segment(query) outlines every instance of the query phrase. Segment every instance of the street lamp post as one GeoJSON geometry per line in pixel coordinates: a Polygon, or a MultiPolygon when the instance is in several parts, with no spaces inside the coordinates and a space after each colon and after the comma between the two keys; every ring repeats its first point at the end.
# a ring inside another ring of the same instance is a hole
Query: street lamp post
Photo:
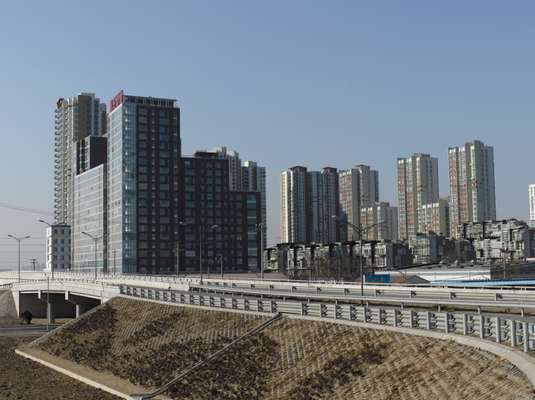
{"type": "MultiPolygon", "coordinates": [[[[200,283],[203,284],[203,278],[202,259],[203,243],[206,227],[207,226],[201,225],[199,229],[200,230],[199,245],[199,267],[200,279],[200,283]]],[[[212,225],[208,227],[208,230],[212,230],[216,229],[220,226],[218,225],[212,225]]]]}
{"type": "Polygon", "coordinates": [[[377,223],[363,227],[359,220],[358,226],[347,221],[340,219],[337,215],[333,215],[332,218],[351,227],[355,231],[359,234],[359,250],[360,248],[359,255],[360,273],[361,285],[361,297],[365,296],[364,295],[364,276],[363,255],[363,234],[372,228],[380,225],[384,224],[384,221],[380,221],[377,223]]]}
{"type": "Polygon", "coordinates": [[[30,237],[29,235],[24,237],[16,237],[10,234],[7,236],[17,241],[18,243],[18,281],[20,284],[21,280],[21,242],[26,239],[29,239],[30,237]]]}
{"type": "MultiPolygon", "coordinates": [[[[48,238],[46,236],[45,239],[45,266],[48,255],[48,246],[47,242],[48,238]]],[[[44,224],[48,227],[52,229],[52,224],[44,220],[40,219],[37,221],[44,224]]],[[[50,265],[51,270],[52,280],[54,280],[54,263],[52,259],[50,265]]]]}
{"type": "Polygon", "coordinates": [[[176,251],[177,255],[176,264],[177,262],[176,269],[177,278],[179,278],[180,264],[180,227],[188,225],[188,224],[182,221],[178,221],[177,234],[178,232],[177,239],[177,249],[176,251]]]}
{"type": "Polygon", "coordinates": [[[99,236],[97,237],[84,231],[81,232],[81,233],[86,236],[90,238],[94,241],[94,270],[95,278],[94,276],[95,282],[97,279],[97,243],[102,237],[103,236],[99,236]]]}
{"type": "Polygon", "coordinates": [[[260,264],[261,276],[261,280],[264,280],[264,256],[263,251],[264,253],[263,245],[263,241],[264,241],[263,237],[264,223],[259,223],[255,225],[257,229],[260,233],[260,264]]]}

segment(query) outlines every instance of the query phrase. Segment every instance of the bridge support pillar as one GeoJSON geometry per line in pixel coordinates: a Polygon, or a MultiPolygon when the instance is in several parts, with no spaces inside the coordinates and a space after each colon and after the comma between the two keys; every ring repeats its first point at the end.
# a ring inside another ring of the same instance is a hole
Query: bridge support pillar
{"type": "Polygon", "coordinates": [[[500,317],[496,317],[495,320],[495,334],[496,342],[499,343],[502,341],[502,334],[501,319],[500,317]]]}
{"type": "Polygon", "coordinates": [[[485,337],[485,318],[481,313],[479,316],[479,334],[480,338],[484,339],[485,337]]]}
{"type": "Polygon", "coordinates": [[[517,330],[516,321],[512,320],[509,321],[510,325],[510,333],[511,345],[512,347],[516,347],[517,345],[517,330]]]}
{"type": "Polygon", "coordinates": [[[48,302],[50,303],[47,303],[47,320],[49,324],[54,324],[55,322],[55,316],[52,302],[48,302]]]}
{"type": "Polygon", "coordinates": [[[524,352],[529,352],[530,348],[529,349],[529,344],[530,340],[529,339],[529,335],[528,322],[526,321],[524,322],[523,323],[523,348],[524,352]]]}

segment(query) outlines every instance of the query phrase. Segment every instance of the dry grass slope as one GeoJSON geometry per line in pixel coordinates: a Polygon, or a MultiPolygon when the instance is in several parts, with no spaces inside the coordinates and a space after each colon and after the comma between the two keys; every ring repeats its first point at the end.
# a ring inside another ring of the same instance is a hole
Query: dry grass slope
{"type": "MultiPolygon", "coordinates": [[[[493,355],[449,342],[327,323],[282,319],[261,333],[247,340],[173,387],[168,394],[177,399],[259,399],[282,400],[331,399],[339,400],[364,398],[402,400],[433,399],[533,399],[533,389],[520,371],[493,355]]],[[[86,318],[37,344],[40,348],[53,354],[99,370],[104,370],[147,387],[156,387],[170,380],[176,372],[197,362],[264,320],[261,316],[169,306],[121,298],[117,298],[86,318]]]]}

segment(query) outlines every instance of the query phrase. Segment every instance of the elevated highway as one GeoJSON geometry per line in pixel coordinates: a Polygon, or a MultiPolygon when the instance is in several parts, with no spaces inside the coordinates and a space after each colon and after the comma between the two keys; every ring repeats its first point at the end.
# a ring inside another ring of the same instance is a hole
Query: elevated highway
{"type": "Polygon", "coordinates": [[[305,302],[311,304],[320,303],[381,305],[404,308],[410,307],[440,310],[460,310],[480,313],[484,312],[511,315],[528,316],[535,315],[535,287],[473,287],[417,285],[398,285],[366,284],[362,293],[359,283],[313,282],[247,279],[233,279],[205,278],[201,281],[198,276],[192,275],[187,277],[134,275],[98,275],[95,281],[93,274],[69,273],[55,273],[53,280],[50,274],[35,272],[23,273],[19,284],[16,272],[0,272],[0,284],[5,288],[11,288],[19,314],[27,309],[37,316],[77,316],[98,304],[120,294],[120,286],[140,287],[234,297],[282,300],[305,302]]]}

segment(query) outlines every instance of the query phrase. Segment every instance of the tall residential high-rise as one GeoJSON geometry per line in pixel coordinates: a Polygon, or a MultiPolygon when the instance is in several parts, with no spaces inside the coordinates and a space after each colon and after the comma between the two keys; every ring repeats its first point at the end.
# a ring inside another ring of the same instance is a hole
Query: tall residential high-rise
{"type": "Polygon", "coordinates": [[[88,136],[102,136],[106,130],[106,108],[93,93],[81,93],[69,98],[60,98],[56,104],[55,114],[54,169],[54,206],[55,222],[70,225],[72,224],[74,208],[73,201],[75,157],[76,153],[75,143],[88,136]]]}
{"type": "Polygon", "coordinates": [[[430,156],[429,154],[417,153],[407,158],[398,158],[397,162],[398,188],[399,226],[399,238],[402,240],[410,240],[415,238],[419,224],[419,210],[422,205],[438,202],[439,196],[438,167],[438,159],[430,156]]]}
{"type": "Polygon", "coordinates": [[[261,221],[263,225],[263,242],[264,247],[267,247],[267,213],[266,190],[266,171],[265,167],[259,166],[255,161],[244,161],[242,168],[242,190],[246,192],[260,192],[261,212],[261,221]]]}
{"type": "Polygon", "coordinates": [[[339,225],[339,221],[333,218],[333,216],[339,217],[340,214],[339,209],[340,204],[339,197],[339,181],[337,169],[332,167],[326,167],[321,170],[322,182],[322,204],[323,212],[322,227],[323,234],[319,241],[323,243],[332,243],[340,240],[339,225]]]}
{"type": "Polygon", "coordinates": [[[303,243],[307,241],[307,216],[308,212],[307,208],[308,204],[307,193],[308,195],[307,184],[307,167],[295,166],[281,173],[280,182],[280,241],[286,243],[303,243]]]}
{"type": "Polygon", "coordinates": [[[308,211],[306,223],[307,227],[307,241],[319,243],[331,243],[339,240],[339,236],[338,221],[331,217],[339,215],[338,175],[336,168],[326,167],[319,171],[310,171],[307,175],[307,197],[308,201],[307,210],[308,211]]]}
{"type": "Polygon", "coordinates": [[[358,172],[359,176],[361,207],[371,207],[377,202],[379,202],[379,175],[378,171],[370,169],[370,166],[360,164],[355,166],[355,168],[358,172]]]}
{"type": "Polygon", "coordinates": [[[324,211],[323,208],[323,185],[321,172],[317,171],[307,171],[307,211],[306,222],[305,222],[307,231],[306,238],[306,242],[317,242],[321,243],[324,235],[323,228],[324,211]]]}
{"type": "Polygon", "coordinates": [[[108,247],[108,264],[115,263],[117,269],[125,273],[172,273],[175,269],[175,249],[178,238],[178,222],[182,217],[181,197],[184,193],[181,175],[181,157],[180,112],[175,100],[159,98],[126,95],[121,91],[110,101],[109,114],[108,155],[108,230],[109,234],[108,247]]]}
{"type": "Polygon", "coordinates": [[[450,198],[450,231],[452,236],[457,237],[459,225],[468,222],[480,222],[496,219],[495,179],[494,174],[494,154],[493,147],[487,146],[480,141],[467,142],[464,146],[449,148],[448,153],[450,198]]]}
{"type": "MultiPolygon", "coordinates": [[[[339,214],[341,220],[357,226],[360,224],[360,208],[373,207],[379,199],[379,183],[378,172],[365,165],[358,165],[353,168],[348,170],[339,171],[338,175],[339,181],[339,214]]],[[[359,239],[358,233],[349,225],[342,223],[340,225],[340,241],[355,240],[359,239]]]]}
{"type": "Polygon", "coordinates": [[[397,207],[393,207],[387,202],[377,202],[372,206],[361,208],[361,214],[360,219],[363,227],[371,227],[365,231],[363,235],[364,239],[369,240],[397,240],[398,236],[398,211],[397,207]]]}
{"type": "Polygon", "coordinates": [[[238,191],[242,190],[242,163],[238,152],[234,150],[228,149],[224,146],[220,147],[216,147],[208,151],[217,154],[219,158],[226,159],[229,161],[229,189],[233,191],[238,191]]]}
{"type": "Polygon", "coordinates": [[[529,199],[530,220],[530,225],[531,227],[535,227],[535,184],[531,184],[528,189],[529,199]]]}

